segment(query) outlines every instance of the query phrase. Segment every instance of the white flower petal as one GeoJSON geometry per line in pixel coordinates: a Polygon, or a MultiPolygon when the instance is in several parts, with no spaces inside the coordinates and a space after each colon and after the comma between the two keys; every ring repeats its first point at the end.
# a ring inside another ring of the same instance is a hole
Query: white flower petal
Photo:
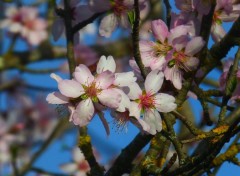
{"type": "Polygon", "coordinates": [[[97,73],[99,74],[103,72],[108,70],[112,72],[113,73],[115,72],[116,68],[116,64],[114,58],[112,56],[108,56],[106,59],[106,56],[101,56],[101,57],[97,65],[97,73]]]}
{"type": "Polygon", "coordinates": [[[133,100],[139,99],[139,96],[142,95],[142,91],[138,84],[136,82],[128,86],[129,87],[129,91],[128,94],[127,94],[130,99],[133,100]]]}
{"type": "Polygon", "coordinates": [[[129,108],[129,116],[132,116],[138,119],[140,118],[141,112],[141,108],[140,108],[138,103],[134,102],[131,102],[129,108]]]}
{"type": "Polygon", "coordinates": [[[115,14],[112,13],[108,15],[103,18],[100,24],[99,31],[100,35],[106,37],[110,37],[112,33],[117,26],[118,22],[117,23],[117,18],[115,14]]]}
{"type": "Polygon", "coordinates": [[[59,82],[58,87],[61,93],[62,94],[68,97],[75,98],[79,97],[80,96],[84,93],[84,90],[80,83],[76,82],[78,81],[72,80],[63,80],[59,82]]]}
{"type": "Polygon", "coordinates": [[[77,164],[75,163],[68,163],[70,164],[65,164],[60,166],[61,170],[65,171],[67,173],[74,173],[78,168],[77,169],[77,164]]]}
{"type": "Polygon", "coordinates": [[[162,85],[164,78],[164,73],[159,70],[154,70],[150,72],[147,76],[145,82],[145,88],[147,93],[151,93],[149,94],[152,95],[158,92],[160,89],[162,85]]]}
{"type": "Polygon", "coordinates": [[[82,127],[83,126],[87,125],[92,118],[94,114],[94,107],[91,99],[89,98],[85,100],[84,100],[79,103],[73,116],[73,123],[76,125],[78,125],[82,127]]]}
{"type": "Polygon", "coordinates": [[[117,90],[113,88],[114,89],[106,89],[101,91],[101,93],[97,96],[100,102],[104,105],[111,108],[115,108],[114,109],[119,107],[121,100],[121,94],[117,91],[119,90],[117,90]]]}
{"type": "Polygon", "coordinates": [[[134,73],[130,71],[131,72],[116,73],[115,72],[115,76],[114,85],[121,87],[128,86],[131,84],[134,84],[132,83],[136,82],[137,78],[135,76],[134,78],[134,73]]]}
{"type": "Polygon", "coordinates": [[[175,108],[176,110],[177,105],[175,103],[175,98],[173,96],[163,93],[159,93],[154,96],[154,104],[157,110],[161,112],[170,112],[174,110],[175,108]]]}
{"type": "Polygon", "coordinates": [[[109,86],[113,84],[114,80],[114,74],[110,71],[106,70],[108,71],[105,71],[98,75],[96,79],[96,86],[101,89],[105,89],[109,87],[109,86]]]}
{"type": "Polygon", "coordinates": [[[64,104],[68,103],[69,99],[69,98],[65,96],[58,92],[54,92],[47,95],[49,96],[46,97],[46,101],[51,104],[64,104]]]}
{"type": "Polygon", "coordinates": [[[77,68],[76,66],[75,72],[73,74],[75,79],[80,83],[84,85],[90,86],[89,85],[94,81],[94,77],[88,67],[82,64],[80,64],[77,68]]]}
{"type": "Polygon", "coordinates": [[[74,161],[77,163],[78,163],[85,160],[85,158],[83,154],[80,150],[79,148],[75,147],[72,152],[74,161]]]}
{"type": "Polygon", "coordinates": [[[144,121],[147,122],[150,127],[149,132],[150,134],[155,135],[157,130],[159,133],[162,129],[162,122],[159,112],[158,112],[155,110],[147,110],[144,114],[144,121]]]}

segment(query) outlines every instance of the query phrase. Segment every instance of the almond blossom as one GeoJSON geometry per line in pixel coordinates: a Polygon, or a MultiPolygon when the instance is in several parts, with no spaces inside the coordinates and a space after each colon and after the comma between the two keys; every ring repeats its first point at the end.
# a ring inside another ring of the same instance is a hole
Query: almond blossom
{"type": "Polygon", "coordinates": [[[113,84],[120,89],[116,89],[121,96],[122,98],[120,104],[118,108],[111,111],[111,114],[114,119],[114,123],[118,130],[127,129],[126,127],[128,122],[130,121],[138,127],[146,131],[150,128],[148,124],[145,123],[142,119],[138,118],[130,117],[129,115],[129,111],[131,104],[129,97],[128,97],[122,89],[119,88],[124,87],[129,87],[136,82],[137,77],[134,77],[134,73],[132,71],[120,73],[115,73],[116,68],[116,64],[112,56],[107,56],[109,57],[102,56],[99,61],[99,63],[97,69],[97,73],[99,74],[104,71],[110,71],[115,74],[115,80],[113,84]]]}
{"type": "Polygon", "coordinates": [[[18,10],[16,7],[10,6],[6,11],[6,19],[5,19],[0,23],[0,27],[2,28],[6,28],[10,32],[8,33],[19,35],[26,40],[32,45],[37,45],[47,38],[47,33],[46,29],[47,27],[47,23],[48,22],[43,19],[38,17],[38,9],[31,7],[20,7],[18,10]]]}
{"type": "Polygon", "coordinates": [[[215,42],[219,42],[226,34],[226,32],[222,26],[222,23],[225,22],[230,22],[234,21],[239,17],[240,11],[240,4],[235,4],[235,2],[231,0],[218,0],[217,3],[214,14],[213,19],[213,23],[211,29],[211,33],[212,37],[215,42]]]}
{"type": "Polygon", "coordinates": [[[60,168],[64,171],[69,174],[74,174],[76,176],[87,176],[90,170],[90,168],[89,164],[85,158],[82,152],[77,148],[78,147],[74,148],[72,152],[73,162],[61,165],[60,168]]]}
{"type": "Polygon", "coordinates": [[[149,67],[153,70],[155,69],[159,69],[161,70],[163,68],[166,61],[166,57],[169,57],[170,50],[171,52],[173,48],[173,41],[183,35],[186,35],[188,31],[188,27],[186,26],[179,26],[175,28],[169,32],[168,28],[165,23],[161,19],[152,21],[151,26],[152,31],[154,36],[156,40],[155,42],[149,41],[140,41],[139,45],[143,63],[145,67],[149,67]]]}
{"type": "Polygon", "coordinates": [[[58,82],[58,88],[60,92],[53,92],[47,96],[47,101],[52,104],[66,104],[71,113],[69,121],[72,121],[76,125],[84,126],[88,124],[91,119],[93,118],[95,111],[94,107],[94,103],[100,103],[108,107],[113,108],[118,108],[119,104],[121,100],[121,96],[115,88],[110,87],[114,81],[114,74],[109,71],[103,72],[95,77],[92,74],[88,68],[84,65],[80,64],[75,70],[74,75],[74,79],[70,80],[63,80],[58,76],[54,74],[50,75],[58,82]]]}
{"type": "Polygon", "coordinates": [[[144,66],[149,67],[153,70],[158,69],[164,71],[165,76],[167,80],[170,80],[177,89],[181,89],[182,85],[182,78],[183,70],[187,72],[195,69],[198,65],[198,59],[194,55],[199,52],[204,45],[204,42],[201,37],[192,37],[189,33],[192,28],[186,25],[181,25],[174,28],[169,31],[165,23],[161,20],[153,20],[152,23],[152,30],[153,34],[157,41],[156,42],[148,41],[140,41],[140,50],[144,66]]]}
{"type": "Polygon", "coordinates": [[[192,71],[197,68],[199,61],[197,57],[193,56],[200,51],[204,45],[204,42],[201,37],[194,37],[189,41],[185,44],[178,44],[178,46],[175,45],[175,49],[172,54],[172,58],[169,59],[166,67],[164,71],[165,76],[167,80],[170,80],[173,84],[175,88],[180,89],[182,88],[182,77],[183,71],[192,71]]]}
{"type": "MultiPolygon", "coordinates": [[[[133,9],[134,1],[124,0],[112,0],[114,1],[108,0],[91,0],[90,3],[91,8],[98,12],[100,11],[104,11],[109,10],[110,12],[109,14],[102,19],[100,24],[99,31],[100,35],[106,37],[110,37],[112,33],[118,26],[119,25],[125,28],[129,28],[130,26],[130,24],[128,20],[128,12],[133,9]]],[[[144,6],[144,0],[143,0],[140,2],[140,6],[142,10],[144,6]]]]}
{"type": "Polygon", "coordinates": [[[162,124],[161,117],[159,113],[160,112],[170,112],[174,110],[176,108],[175,99],[174,97],[165,93],[158,93],[163,83],[164,78],[164,74],[160,71],[158,70],[152,70],[147,76],[144,84],[145,90],[141,90],[141,89],[137,83],[131,85],[130,87],[130,91],[128,94],[129,98],[132,100],[131,104],[129,108],[130,116],[135,116],[138,120],[142,114],[144,120],[150,127],[151,128],[146,128],[146,131],[153,135],[162,130],[162,124]]]}

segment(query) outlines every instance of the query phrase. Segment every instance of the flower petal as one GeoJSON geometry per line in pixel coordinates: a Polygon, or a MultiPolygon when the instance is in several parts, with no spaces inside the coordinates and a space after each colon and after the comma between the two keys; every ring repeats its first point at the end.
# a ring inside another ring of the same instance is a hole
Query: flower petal
{"type": "Polygon", "coordinates": [[[114,76],[115,77],[113,73],[112,72],[107,70],[108,71],[105,71],[98,75],[96,79],[96,86],[101,89],[105,89],[109,87],[109,86],[113,84],[114,80],[114,76]]]}
{"type": "Polygon", "coordinates": [[[46,98],[46,101],[51,104],[65,104],[69,102],[69,98],[63,95],[59,92],[55,92],[48,94],[46,98]]]}
{"type": "Polygon", "coordinates": [[[88,67],[82,64],[80,64],[77,68],[76,66],[75,72],[73,74],[75,79],[80,83],[84,85],[90,86],[89,85],[94,81],[94,77],[90,71],[88,67]]]}
{"type": "Polygon", "coordinates": [[[59,82],[63,80],[62,78],[54,73],[52,73],[51,72],[50,77],[56,80],[56,82],[59,82]]]}
{"type": "Polygon", "coordinates": [[[132,116],[138,119],[140,118],[141,112],[141,108],[140,108],[138,103],[134,102],[130,102],[129,111],[129,116],[132,116]]]}
{"type": "Polygon", "coordinates": [[[77,164],[75,163],[68,163],[70,164],[65,164],[60,166],[61,170],[65,171],[67,173],[72,173],[77,172],[75,171],[79,168],[77,168],[77,164]]]}
{"type": "Polygon", "coordinates": [[[99,31],[100,35],[106,37],[110,37],[112,33],[117,26],[117,24],[118,24],[116,15],[113,13],[112,13],[108,15],[103,18],[100,24],[99,31]]]}
{"type": "Polygon", "coordinates": [[[119,106],[116,110],[120,112],[125,112],[127,107],[128,110],[130,105],[130,100],[128,96],[120,89],[115,89],[121,96],[121,103],[120,101],[119,106]]]}
{"type": "Polygon", "coordinates": [[[117,91],[119,90],[117,90],[113,88],[114,89],[110,89],[102,90],[101,93],[97,96],[100,102],[104,105],[108,107],[113,108],[115,109],[119,107],[121,100],[121,94],[117,91]]]}
{"type": "Polygon", "coordinates": [[[57,17],[56,20],[54,20],[52,27],[52,33],[54,41],[56,41],[60,38],[63,33],[65,28],[64,26],[64,22],[62,18],[57,17]]]}
{"type": "Polygon", "coordinates": [[[152,95],[158,92],[160,89],[162,85],[164,79],[164,75],[163,72],[162,72],[158,70],[154,70],[150,72],[147,76],[145,82],[145,89],[148,94],[149,92],[151,96],[152,95]]]}
{"type": "Polygon", "coordinates": [[[78,81],[72,80],[63,80],[59,82],[58,87],[61,93],[62,94],[68,97],[75,98],[79,97],[80,96],[84,93],[84,90],[80,83],[76,82],[78,81]]]}
{"type": "Polygon", "coordinates": [[[85,158],[83,154],[80,150],[79,148],[75,147],[72,152],[72,156],[74,161],[77,163],[78,163],[85,160],[85,158]]]}
{"type": "Polygon", "coordinates": [[[116,64],[113,57],[112,56],[108,56],[106,59],[106,56],[101,56],[101,57],[97,65],[97,70],[96,70],[99,75],[101,73],[108,70],[112,72],[113,73],[115,72],[116,68],[116,64]]]}
{"type": "Polygon", "coordinates": [[[128,86],[129,87],[129,91],[127,95],[128,95],[128,96],[131,100],[135,100],[139,99],[140,95],[142,95],[142,91],[138,84],[136,82],[128,86]]]}
{"type": "Polygon", "coordinates": [[[150,127],[149,131],[148,132],[153,135],[157,134],[156,133],[157,130],[158,132],[162,130],[162,122],[159,112],[158,112],[155,110],[147,110],[144,114],[144,120],[150,127]]]}
{"type": "Polygon", "coordinates": [[[89,97],[88,99],[84,100],[79,103],[73,116],[73,122],[75,125],[79,125],[81,127],[87,125],[92,118],[94,114],[94,107],[91,99],[89,97]]]}
{"type": "Polygon", "coordinates": [[[120,87],[128,86],[133,83],[136,82],[137,78],[135,76],[134,78],[134,73],[130,71],[131,72],[116,73],[115,74],[115,79],[113,84],[120,87]]]}
{"type": "Polygon", "coordinates": [[[163,43],[164,43],[165,39],[168,37],[169,33],[168,28],[164,21],[163,21],[159,19],[160,20],[155,20],[151,22],[151,26],[154,37],[159,40],[163,43]]]}
{"type": "Polygon", "coordinates": [[[205,43],[202,38],[203,37],[194,37],[192,40],[187,43],[185,50],[185,54],[191,56],[195,55],[197,53],[201,50],[205,43]]]}
{"type": "Polygon", "coordinates": [[[161,112],[170,112],[174,110],[175,108],[176,110],[177,105],[175,103],[175,98],[173,96],[163,93],[159,93],[154,96],[154,104],[157,110],[161,112]]]}

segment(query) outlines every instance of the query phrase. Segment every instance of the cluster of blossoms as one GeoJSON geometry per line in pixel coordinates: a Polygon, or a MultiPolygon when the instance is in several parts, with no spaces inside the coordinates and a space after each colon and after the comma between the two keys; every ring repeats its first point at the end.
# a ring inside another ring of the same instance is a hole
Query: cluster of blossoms
{"type": "MultiPolygon", "coordinates": [[[[136,78],[132,72],[115,73],[116,68],[116,64],[112,56],[106,57],[102,56],[97,64],[96,75],[92,75],[91,71],[85,65],[81,64],[77,66],[73,75],[73,79],[70,80],[66,79],[64,80],[55,74],[51,74],[51,77],[55,79],[58,83],[58,88],[60,92],[53,92],[47,96],[47,101],[52,104],[65,104],[71,113],[70,120],[76,125],[83,126],[87,125],[94,116],[95,115],[109,107],[113,113],[112,114],[120,123],[125,122],[133,118],[135,123],[143,130],[149,133],[154,134],[162,129],[162,125],[159,112],[168,112],[172,111],[176,108],[175,99],[173,96],[163,93],[158,93],[158,92],[162,85],[164,78],[163,73],[158,70],[151,71],[146,78],[143,91],[136,82],[136,78]],[[127,93],[123,88],[127,87],[128,89],[127,93]]],[[[107,123],[104,120],[103,123],[107,123]]]]}
{"type": "Polygon", "coordinates": [[[32,45],[37,45],[47,38],[48,35],[46,30],[47,26],[47,22],[43,19],[38,17],[38,10],[37,8],[29,7],[22,7],[18,8],[11,6],[6,11],[6,19],[0,22],[0,27],[3,28],[7,28],[10,34],[19,35],[28,42],[32,45]]]}
{"type": "MultiPolygon", "coordinates": [[[[106,16],[101,20],[99,28],[99,34],[102,36],[106,37],[110,37],[113,31],[119,26],[120,26],[124,28],[130,28],[130,24],[128,18],[128,13],[133,10],[134,1],[130,0],[91,0],[87,2],[89,3],[83,4],[79,1],[81,0],[70,0],[69,7],[70,5],[71,12],[72,24],[73,26],[89,18],[95,13],[108,12],[106,16]]],[[[61,17],[57,16],[53,24],[52,33],[55,41],[59,39],[60,37],[64,32],[65,28],[64,21],[61,17]]],[[[140,8],[141,10],[146,9],[145,12],[147,9],[145,0],[141,0],[140,3],[140,8]]],[[[78,43],[79,39],[79,33],[76,33],[74,37],[75,43],[78,43]]],[[[61,0],[59,4],[58,8],[63,9],[64,5],[63,1],[61,0]]]]}
{"type": "MultiPolygon", "coordinates": [[[[179,0],[175,1],[176,6],[181,12],[182,13],[178,14],[173,13],[172,16],[171,24],[171,28],[173,28],[179,25],[187,25],[192,26],[192,32],[194,35],[198,35],[200,31],[200,26],[202,19],[203,15],[207,15],[210,11],[211,7],[211,1],[201,0],[179,0]]],[[[239,16],[240,12],[240,5],[238,0],[217,0],[216,3],[217,3],[214,11],[213,22],[211,29],[211,34],[214,41],[217,42],[221,40],[225,35],[226,33],[222,25],[223,22],[232,22],[236,20],[239,16]]]]}
{"type": "Polygon", "coordinates": [[[170,80],[177,89],[181,89],[182,87],[183,72],[192,71],[197,68],[199,62],[195,55],[201,50],[205,43],[201,37],[193,36],[191,34],[191,27],[186,25],[181,25],[177,26],[169,31],[165,23],[161,20],[154,20],[151,24],[151,28],[156,41],[140,41],[140,50],[142,58],[142,61],[145,67],[149,67],[152,70],[158,69],[163,71],[165,76],[166,80],[170,80]]]}

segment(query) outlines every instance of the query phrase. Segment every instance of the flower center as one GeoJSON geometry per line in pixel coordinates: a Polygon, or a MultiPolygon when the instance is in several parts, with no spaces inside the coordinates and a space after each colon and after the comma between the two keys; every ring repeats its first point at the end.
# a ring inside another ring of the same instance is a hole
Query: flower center
{"type": "Polygon", "coordinates": [[[116,128],[118,132],[122,132],[123,131],[127,132],[128,128],[128,122],[129,122],[131,117],[129,116],[129,112],[127,111],[123,112],[114,112],[113,117],[114,117],[113,124],[116,128]]]}
{"type": "Polygon", "coordinates": [[[157,42],[153,47],[154,52],[155,56],[159,57],[160,56],[165,56],[172,48],[172,47],[166,44],[164,44],[157,42]]]}
{"type": "Polygon", "coordinates": [[[15,22],[22,22],[22,18],[21,14],[15,14],[17,15],[13,16],[12,20],[15,22]]]}
{"type": "Polygon", "coordinates": [[[97,91],[96,84],[94,81],[90,86],[86,88],[86,95],[87,93],[88,97],[92,97],[90,98],[95,97],[97,96],[98,89],[97,91]]]}
{"type": "Polygon", "coordinates": [[[217,12],[214,12],[213,18],[213,22],[217,23],[219,25],[223,24],[222,23],[222,21],[219,17],[221,12],[219,11],[215,11],[217,12]]]}
{"type": "Polygon", "coordinates": [[[116,0],[116,1],[112,3],[112,8],[114,13],[118,16],[119,16],[124,13],[127,9],[127,7],[123,2],[123,0],[116,0]]]}
{"type": "Polygon", "coordinates": [[[185,62],[186,64],[187,60],[188,62],[189,56],[185,55],[185,52],[184,54],[181,50],[180,52],[175,52],[173,55],[173,59],[168,62],[168,66],[171,68],[176,65],[180,68],[185,70],[187,72],[192,70],[187,66],[186,66],[185,62]]]}
{"type": "Polygon", "coordinates": [[[151,109],[154,108],[154,97],[144,92],[143,93],[139,98],[140,102],[140,106],[143,110],[147,109],[151,109]]]}
{"type": "Polygon", "coordinates": [[[89,165],[87,161],[82,161],[84,162],[80,162],[78,165],[78,169],[81,171],[89,171],[89,165]]]}

